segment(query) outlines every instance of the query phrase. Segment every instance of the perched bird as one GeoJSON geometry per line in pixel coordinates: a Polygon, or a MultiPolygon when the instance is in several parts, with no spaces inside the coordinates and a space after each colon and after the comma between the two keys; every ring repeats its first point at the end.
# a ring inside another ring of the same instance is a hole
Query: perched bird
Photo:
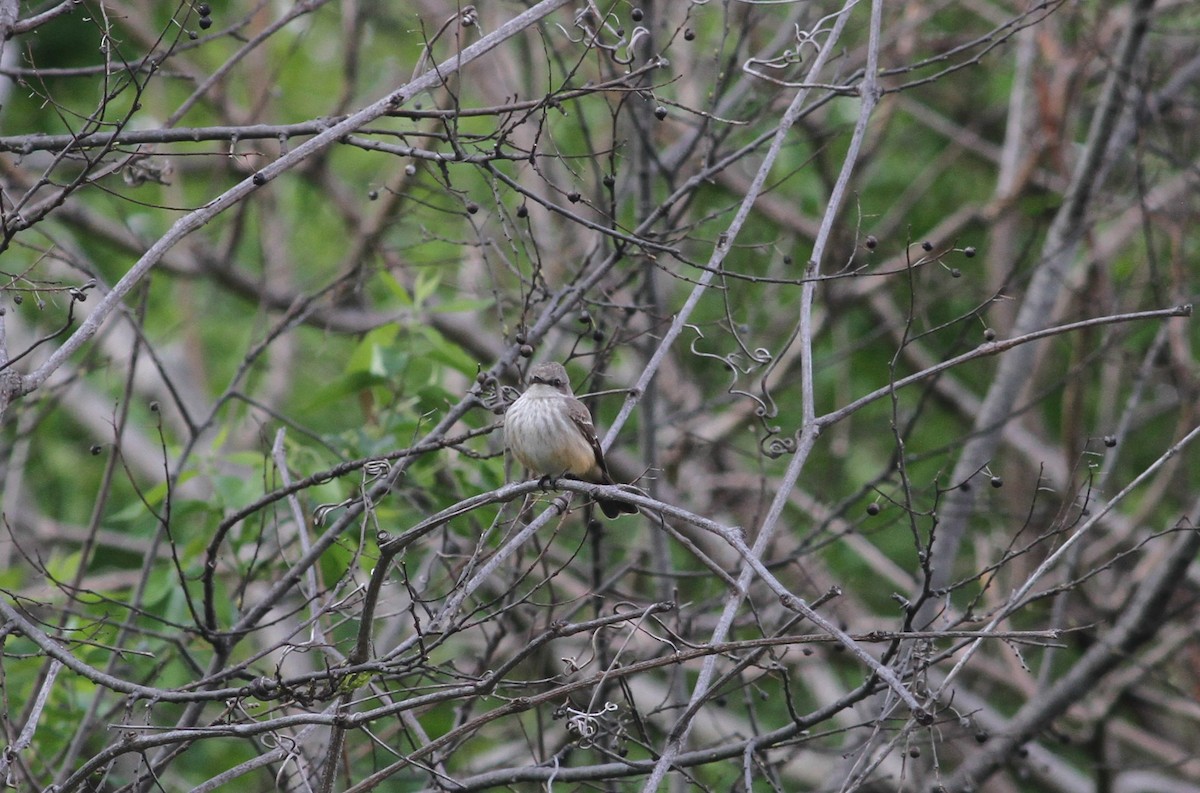
{"type": "MultiPolygon", "coordinates": [[[[589,411],[585,404],[574,396],[564,367],[555,361],[536,364],[529,372],[527,389],[508,409],[504,418],[506,444],[518,462],[532,471],[547,477],[567,476],[596,484],[615,484],[606,467],[602,449],[589,411]]],[[[599,506],[607,517],[614,518],[623,513],[637,513],[636,507],[625,502],[609,499],[598,499],[599,506]]]]}

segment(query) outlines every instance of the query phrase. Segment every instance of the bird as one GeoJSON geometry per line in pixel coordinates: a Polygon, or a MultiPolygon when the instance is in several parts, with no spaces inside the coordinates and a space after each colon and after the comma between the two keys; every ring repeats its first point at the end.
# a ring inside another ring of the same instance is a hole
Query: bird
{"type": "MultiPolygon", "coordinates": [[[[517,461],[528,469],[549,479],[565,476],[597,484],[616,484],[609,473],[590,412],[585,404],[574,396],[565,368],[557,362],[543,362],[532,367],[528,373],[526,390],[507,409],[504,419],[505,442],[517,461]]],[[[597,500],[602,511],[609,518],[638,512],[635,506],[623,501],[603,498],[597,500]]]]}

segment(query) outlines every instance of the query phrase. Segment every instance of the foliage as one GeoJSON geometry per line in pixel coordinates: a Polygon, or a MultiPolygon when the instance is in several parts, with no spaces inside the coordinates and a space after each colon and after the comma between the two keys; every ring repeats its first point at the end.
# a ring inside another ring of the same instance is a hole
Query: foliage
{"type": "Polygon", "coordinates": [[[380,790],[575,789],[835,790],[1126,789],[1200,784],[1191,750],[1196,556],[1196,265],[1196,12],[1186,4],[1026,2],[535,3],[147,3],[0,3],[0,225],[0,465],[3,469],[0,607],[5,780],[26,790],[380,790]],[[597,421],[617,485],[525,476],[506,456],[499,427],[532,361],[562,360],[597,421]],[[602,521],[595,497],[632,501],[640,513],[602,521]]]}

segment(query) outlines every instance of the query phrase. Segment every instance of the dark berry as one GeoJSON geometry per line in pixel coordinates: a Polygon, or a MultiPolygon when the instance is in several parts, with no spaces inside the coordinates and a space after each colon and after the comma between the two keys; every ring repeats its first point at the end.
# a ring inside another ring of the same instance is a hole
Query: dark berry
{"type": "Polygon", "coordinates": [[[924,251],[928,252],[933,250],[933,244],[929,241],[924,241],[921,246],[924,251]]]}
{"type": "Polygon", "coordinates": [[[865,245],[868,249],[873,250],[877,247],[878,243],[877,238],[873,235],[868,235],[865,240],[865,245]]]}
{"type": "Polygon", "coordinates": [[[655,108],[654,113],[655,117],[659,120],[663,120],[667,117],[668,113],[667,109],[660,105],[655,108]]]}

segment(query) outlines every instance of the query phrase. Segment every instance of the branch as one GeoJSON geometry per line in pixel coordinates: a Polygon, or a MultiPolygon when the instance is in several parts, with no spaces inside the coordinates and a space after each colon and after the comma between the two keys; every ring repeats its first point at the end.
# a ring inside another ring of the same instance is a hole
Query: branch
{"type": "MultiPolygon", "coordinates": [[[[1049,229],[1042,252],[1043,259],[1032,276],[1013,328],[1019,337],[1045,327],[1053,315],[1053,309],[1073,263],[1084,226],[1084,218],[1107,171],[1107,165],[1118,152],[1111,152],[1110,141],[1125,108],[1132,103],[1129,90],[1133,71],[1147,30],[1153,0],[1136,0],[1132,16],[1091,125],[1082,153],[1075,165],[1071,183],[1049,229]]],[[[970,436],[951,475],[951,481],[963,481],[986,464],[999,444],[1000,434],[1012,411],[1012,407],[1028,379],[1035,353],[1034,347],[1022,347],[1016,354],[1003,358],[974,424],[976,432],[970,436]]],[[[976,491],[956,490],[949,493],[940,514],[939,526],[931,551],[931,588],[940,589],[948,583],[966,524],[974,506],[976,491]]],[[[932,602],[918,616],[918,625],[932,620],[932,602]]]]}
{"type": "MultiPolygon", "coordinates": [[[[843,407],[815,419],[816,424],[822,428],[834,424],[870,403],[890,395],[894,391],[925,379],[975,359],[992,356],[1038,340],[1091,327],[1152,319],[1192,316],[1193,307],[1190,303],[1174,307],[1098,317],[1043,329],[1000,341],[987,342],[972,350],[941,362],[926,369],[895,381],[857,399],[843,407]]],[[[951,478],[951,481],[962,481],[969,477],[951,478]]]]}
{"type": "Polygon", "coordinates": [[[313,137],[205,205],[179,219],[113,287],[71,337],[38,368],[21,379],[12,396],[22,396],[35,390],[93,336],[127,293],[184,237],[235,205],[257,189],[345,136],[394,109],[418,94],[440,85],[448,74],[456,72],[547,15],[567,4],[568,0],[544,0],[414,80],[313,137]]]}
{"type": "MultiPolygon", "coordinates": [[[[1025,704],[986,748],[968,758],[945,785],[945,790],[967,792],[979,789],[989,776],[1024,743],[1046,728],[1051,722],[1088,693],[1099,679],[1132,655],[1142,645],[1151,639],[1171,614],[1167,602],[1200,550],[1200,529],[1185,527],[1169,552],[1167,561],[1157,568],[1139,587],[1112,629],[1086,652],[1061,679],[1025,704]]],[[[1191,511],[1200,511],[1200,502],[1191,511]]]]}

